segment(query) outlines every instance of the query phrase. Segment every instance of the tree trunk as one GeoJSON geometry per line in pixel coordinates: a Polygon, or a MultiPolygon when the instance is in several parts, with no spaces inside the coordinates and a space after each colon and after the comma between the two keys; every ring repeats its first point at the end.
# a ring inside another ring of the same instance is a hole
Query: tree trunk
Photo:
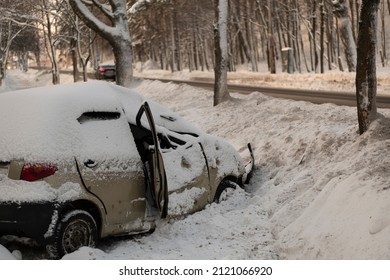
{"type": "Polygon", "coordinates": [[[214,96],[214,106],[215,106],[228,99],[230,96],[227,85],[228,54],[228,37],[227,31],[228,9],[228,0],[214,0],[215,17],[216,21],[216,26],[214,30],[215,48],[215,73],[214,96]]]}
{"type": "Polygon", "coordinates": [[[77,83],[79,74],[78,65],[77,53],[76,50],[77,46],[77,42],[73,37],[70,41],[70,45],[72,61],[73,73],[73,77],[75,83],[76,81],[77,83]]]}
{"type": "Polygon", "coordinates": [[[319,60],[318,58],[316,33],[317,29],[317,16],[316,18],[317,2],[319,0],[313,0],[312,5],[312,36],[313,44],[312,49],[313,47],[314,65],[314,70],[316,74],[318,72],[318,68],[319,60]]]}
{"type": "Polygon", "coordinates": [[[367,131],[371,122],[377,117],[376,96],[377,87],[376,72],[376,67],[377,21],[377,14],[380,0],[363,0],[362,3],[360,18],[358,38],[357,61],[356,84],[357,110],[360,135],[367,131]]]}
{"type": "Polygon", "coordinates": [[[115,50],[114,53],[116,69],[116,73],[121,73],[118,75],[116,75],[116,82],[118,85],[129,86],[131,83],[133,77],[132,60],[132,48],[131,41],[127,39],[118,38],[116,42],[112,43],[115,50]]]}
{"type": "Polygon", "coordinates": [[[275,48],[275,42],[273,34],[273,19],[272,21],[273,13],[273,2],[272,0],[268,0],[268,52],[269,70],[271,74],[275,74],[276,72],[276,60],[275,55],[276,57],[275,48]]]}
{"type": "MultiPolygon", "coordinates": [[[[327,23],[326,28],[327,36],[327,40],[328,60],[328,70],[332,70],[332,63],[336,62],[335,61],[334,34],[334,30],[333,26],[334,22],[333,19],[333,15],[328,12],[327,11],[327,23]]],[[[328,7],[327,10],[328,11],[328,7]]]]}
{"type": "Polygon", "coordinates": [[[116,71],[116,84],[124,86],[130,86],[133,79],[132,58],[133,56],[131,40],[128,23],[127,8],[126,0],[112,0],[106,5],[101,5],[99,1],[93,1],[92,7],[88,6],[81,0],[69,0],[70,5],[74,11],[85,23],[89,27],[109,42],[113,49],[115,59],[116,71]],[[107,25],[106,23],[99,19],[99,16],[94,14],[94,8],[95,8],[105,15],[108,18],[112,25],[107,25]]]}
{"type": "Polygon", "coordinates": [[[385,3],[383,0],[382,4],[381,15],[381,24],[382,28],[381,32],[382,44],[382,51],[383,51],[382,55],[383,59],[382,58],[383,67],[385,64],[385,62],[387,58],[386,43],[386,32],[385,15],[385,3]]]}
{"type": "Polygon", "coordinates": [[[356,37],[356,26],[355,13],[354,6],[353,4],[354,0],[349,0],[351,15],[352,31],[355,42],[356,40],[357,42],[356,37]]]}
{"type": "MultiPolygon", "coordinates": [[[[53,20],[50,14],[46,12],[44,12],[44,21],[43,26],[45,41],[45,46],[47,50],[48,55],[51,62],[52,80],[53,85],[60,84],[60,74],[58,62],[56,54],[56,46],[57,42],[54,37],[53,23],[52,20],[53,20]]],[[[42,0],[41,4],[44,11],[48,11],[50,7],[49,6],[49,2],[46,1],[48,0],[42,0]]]]}
{"type": "Polygon", "coordinates": [[[3,84],[3,82],[5,78],[5,65],[1,60],[0,63],[0,88],[3,84]]]}
{"type": "Polygon", "coordinates": [[[250,51],[248,43],[244,35],[243,29],[240,22],[241,17],[240,13],[239,8],[237,5],[236,7],[232,9],[233,13],[234,20],[233,21],[235,27],[237,31],[237,35],[239,44],[239,49],[244,53],[246,60],[245,62],[249,62],[251,58],[250,55],[250,51]]]}
{"type": "Polygon", "coordinates": [[[356,46],[353,35],[352,30],[351,22],[349,16],[347,3],[345,3],[345,0],[334,0],[332,1],[334,8],[334,12],[338,19],[339,28],[341,40],[343,44],[347,63],[349,71],[352,72],[356,71],[356,46]]]}
{"type": "Polygon", "coordinates": [[[251,11],[254,11],[254,5],[253,7],[249,0],[246,1],[247,9],[247,15],[246,24],[247,34],[250,52],[250,58],[252,69],[252,71],[257,72],[258,72],[258,65],[256,56],[257,50],[254,42],[255,40],[255,36],[253,28],[253,24],[250,20],[251,11]]]}
{"type": "Polygon", "coordinates": [[[172,57],[174,61],[173,63],[173,67],[172,71],[181,71],[181,60],[180,45],[180,41],[178,29],[178,21],[177,14],[176,3],[172,2],[171,13],[171,25],[172,31],[171,29],[172,35],[172,57]]]}
{"type": "Polygon", "coordinates": [[[82,63],[83,75],[83,82],[87,82],[88,81],[87,72],[87,63],[83,64],[82,63]]]}
{"type": "Polygon", "coordinates": [[[324,4],[325,6],[324,0],[322,0],[321,4],[320,5],[321,20],[320,33],[320,65],[321,73],[325,73],[324,66],[325,47],[325,45],[324,47],[325,27],[325,9],[324,4]]]}

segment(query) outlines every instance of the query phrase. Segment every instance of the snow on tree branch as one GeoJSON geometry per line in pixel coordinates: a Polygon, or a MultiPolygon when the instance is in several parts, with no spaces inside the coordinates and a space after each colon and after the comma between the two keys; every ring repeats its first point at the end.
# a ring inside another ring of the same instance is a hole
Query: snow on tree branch
{"type": "Polygon", "coordinates": [[[170,1],[171,0],[138,0],[137,2],[130,7],[128,11],[130,15],[134,15],[144,10],[145,10],[151,5],[155,3],[162,3],[170,1]]]}
{"type": "MultiPolygon", "coordinates": [[[[84,20],[82,21],[88,22],[88,24],[95,32],[99,33],[104,36],[102,37],[115,33],[115,27],[110,26],[101,21],[98,17],[93,14],[92,12],[88,7],[86,1],[80,0],[69,0],[69,2],[72,7],[78,16],[84,20]]],[[[94,3],[92,2],[88,1],[90,2],[88,3],[94,3]]]]}

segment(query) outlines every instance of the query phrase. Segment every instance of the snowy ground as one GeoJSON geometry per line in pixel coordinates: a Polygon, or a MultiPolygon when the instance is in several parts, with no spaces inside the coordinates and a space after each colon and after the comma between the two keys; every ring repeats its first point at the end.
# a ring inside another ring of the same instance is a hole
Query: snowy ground
{"type": "MultiPolygon", "coordinates": [[[[234,196],[222,203],[210,205],[204,210],[180,220],[164,220],[153,234],[105,241],[98,249],[84,248],[63,258],[65,259],[390,259],[390,153],[390,110],[379,110],[382,115],[365,135],[359,137],[355,108],[337,106],[329,104],[319,105],[267,97],[258,92],[247,96],[232,93],[232,100],[212,108],[212,92],[187,86],[149,81],[141,81],[136,85],[139,92],[177,112],[206,132],[224,137],[241,151],[248,141],[254,146],[257,167],[251,182],[244,191],[237,190],[234,196]]],[[[291,87],[330,88],[334,90],[353,91],[353,74],[336,72],[321,76],[308,74],[287,76],[282,74],[272,76],[272,85],[284,87],[288,82],[291,87]]],[[[35,86],[49,84],[48,75],[32,71],[23,75],[16,71],[11,71],[6,84],[0,91],[4,91],[23,85],[35,86]]],[[[13,255],[0,244],[0,259],[27,258],[15,250],[13,255]]],[[[238,78],[254,85],[258,82],[253,73],[241,72],[233,74],[238,78]]],[[[172,76],[169,72],[153,71],[143,71],[142,75],[165,77],[172,76]]],[[[387,80],[384,69],[378,90],[383,94],[387,85],[387,80]]],[[[194,78],[194,73],[183,73],[173,75],[178,79],[194,78]]],[[[69,77],[61,76],[63,82],[72,82],[69,77]]],[[[210,74],[196,74],[209,78],[210,74]]],[[[40,258],[38,252],[31,257],[40,258]]]]}

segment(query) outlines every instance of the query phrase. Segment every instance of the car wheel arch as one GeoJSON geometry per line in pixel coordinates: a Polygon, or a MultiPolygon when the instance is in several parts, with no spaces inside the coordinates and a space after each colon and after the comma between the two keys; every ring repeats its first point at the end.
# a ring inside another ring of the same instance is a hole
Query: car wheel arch
{"type": "Polygon", "coordinates": [[[223,184],[225,184],[225,182],[230,182],[242,188],[243,187],[240,183],[240,179],[232,175],[229,176],[223,177],[219,182],[214,189],[213,193],[212,191],[211,202],[214,202],[219,199],[219,197],[221,193],[226,187],[223,187],[223,184]]]}
{"type": "Polygon", "coordinates": [[[63,217],[65,215],[70,211],[75,210],[82,210],[88,212],[93,218],[94,219],[97,226],[98,232],[98,236],[100,239],[102,230],[103,222],[103,216],[101,210],[100,211],[98,204],[97,206],[94,202],[84,199],[79,199],[81,200],[77,200],[69,202],[62,207],[59,213],[59,217],[63,217]]]}

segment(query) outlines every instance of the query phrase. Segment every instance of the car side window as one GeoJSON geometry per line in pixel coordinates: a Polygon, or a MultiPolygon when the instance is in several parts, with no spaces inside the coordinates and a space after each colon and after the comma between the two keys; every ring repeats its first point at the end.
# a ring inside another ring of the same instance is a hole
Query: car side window
{"type": "Polygon", "coordinates": [[[119,119],[121,115],[119,112],[85,112],[77,119],[80,124],[83,124],[84,122],[98,120],[112,120],[119,119]]]}
{"type": "Polygon", "coordinates": [[[126,118],[119,112],[113,112],[99,111],[97,112],[84,112],[77,120],[80,125],[81,135],[82,139],[81,140],[83,147],[81,150],[81,155],[83,159],[91,159],[99,161],[111,160],[116,161],[125,162],[136,160],[140,160],[132,133],[130,132],[126,118]]]}
{"type": "Polygon", "coordinates": [[[139,152],[142,161],[145,162],[149,159],[149,155],[150,157],[147,145],[153,145],[153,140],[152,133],[148,130],[142,127],[137,126],[129,123],[130,129],[134,138],[138,152],[139,152]]]}
{"type": "MultiPolygon", "coordinates": [[[[142,160],[145,162],[149,158],[148,151],[148,146],[153,144],[152,133],[147,128],[136,126],[138,125],[129,124],[132,133],[135,140],[136,145],[142,160]]],[[[187,142],[181,138],[168,134],[158,133],[157,135],[162,152],[172,149],[176,149],[180,146],[184,146],[187,142]]]]}
{"type": "Polygon", "coordinates": [[[186,144],[187,142],[174,136],[168,134],[164,134],[160,133],[158,135],[160,142],[161,148],[164,149],[175,149],[179,146],[182,146],[186,144]]]}

